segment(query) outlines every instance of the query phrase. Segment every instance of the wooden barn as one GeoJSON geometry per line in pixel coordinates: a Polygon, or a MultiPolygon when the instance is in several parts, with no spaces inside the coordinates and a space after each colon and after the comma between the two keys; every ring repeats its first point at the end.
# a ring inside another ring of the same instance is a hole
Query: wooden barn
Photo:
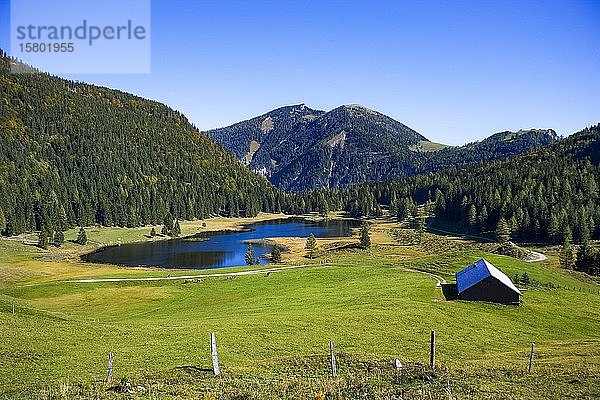
{"type": "Polygon", "coordinates": [[[473,264],[456,273],[456,277],[458,294],[458,298],[463,300],[493,302],[503,304],[519,304],[521,292],[513,283],[508,276],[488,262],[484,259],[480,259],[473,264]]]}

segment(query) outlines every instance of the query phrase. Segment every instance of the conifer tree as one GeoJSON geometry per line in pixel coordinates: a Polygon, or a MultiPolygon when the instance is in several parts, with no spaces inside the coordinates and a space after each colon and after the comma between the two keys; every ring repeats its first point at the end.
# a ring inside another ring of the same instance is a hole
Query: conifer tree
{"type": "Polygon", "coordinates": [[[87,244],[87,235],[85,229],[82,227],[80,227],[80,228],[76,242],[81,245],[83,245],[87,244]]]}
{"type": "Polygon", "coordinates": [[[422,239],[425,229],[425,222],[426,216],[425,212],[423,208],[419,207],[416,211],[416,215],[415,219],[417,234],[418,242],[421,243],[422,239]]]}
{"type": "Polygon", "coordinates": [[[161,231],[162,235],[172,236],[174,227],[173,221],[174,221],[173,217],[171,213],[167,213],[164,218],[163,221],[163,227],[161,231]]]}
{"type": "Polygon", "coordinates": [[[503,244],[509,241],[510,239],[510,229],[507,222],[506,221],[502,216],[498,221],[497,227],[496,230],[496,238],[498,243],[503,244]]]}
{"type": "Polygon", "coordinates": [[[4,231],[6,227],[6,220],[5,215],[2,209],[0,207],[0,233],[1,235],[4,231]]]}
{"type": "Polygon", "coordinates": [[[256,260],[254,255],[254,251],[252,243],[249,243],[247,249],[245,256],[245,261],[247,265],[254,265],[256,260]]]}
{"type": "Polygon", "coordinates": [[[61,247],[64,242],[64,234],[61,230],[57,230],[54,236],[54,245],[57,247],[61,247]]]}
{"type": "Polygon", "coordinates": [[[274,263],[280,263],[282,259],[282,255],[281,250],[278,244],[275,244],[272,250],[271,255],[271,261],[274,263]]]}
{"type": "Polygon", "coordinates": [[[594,257],[593,255],[593,251],[590,244],[589,234],[589,230],[584,227],[582,230],[582,238],[581,245],[577,253],[577,257],[574,266],[577,270],[586,272],[588,269],[594,257]]]}
{"type": "Polygon", "coordinates": [[[43,248],[41,249],[46,249],[48,248],[49,240],[49,236],[46,230],[44,229],[42,230],[41,230],[38,236],[38,247],[43,248]]]}
{"type": "Polygon", "coordinates": [[[571,269],[573,266],[573,253],[570,242],[571,238],[571,233],[570,228],[566,227],[563,232],[564,239],[563,244],[559,256],[560,263],[563,268],[567,269],[571,269]]]}
{"type": "Polygon", "coordinates": [[[467,221],[470,228],[473,228],[477,223],[477,213],[476,206],[473,204],[472,203],[469,209],[468,219],[467,221]]]}
{"type": "Polygon", "coordinates": [[[181,232],[181,230],[180,225],[178,220],[176,220],[173,229],[172,236],[180,236],[181,232]]]}
{"type": "Polygon", "coordinates": [[[485,231],[487,227],[487,222],[489,217],[486,205],[483,205],[479,217],[479,228],[481,232],[485,231]]]}
{"type": "Polygon", "coordinates": [[[317,245],[315,236],[311,233],[308,238],[306,242],[305,248],[307,251],[307,257],[313,259],[316,255],[317,245]]]}
{"type": "Polygon", "coordinates": [[[370,228],[368,222],[364,221],[361,227],[360,234],[360,245],[363,249],[367,249],[371,247],[370,228]]]}

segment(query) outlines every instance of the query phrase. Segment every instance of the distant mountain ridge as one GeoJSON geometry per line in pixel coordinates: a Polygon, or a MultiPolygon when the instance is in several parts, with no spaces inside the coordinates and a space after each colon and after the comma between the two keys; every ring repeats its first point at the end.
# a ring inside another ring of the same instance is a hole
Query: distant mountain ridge
{"type": "Polygon", "coordinates": [[[559,139],[554,131],[537,129],[497,133],[484,140],[457,147],[448,146],[432,142],[418,132],[386,115],[359,105],[343,105],[327,112],[310,108],[303,103],[275,109],[260,116],[222,128],[210,130],[205,133],[247,165],[254,172],[264,176],[281,189],[288,191],[299,191],[318,188],[341,188],[364,182],[407,176],[453,166],[502,158],[521,153],[559,139]]]}

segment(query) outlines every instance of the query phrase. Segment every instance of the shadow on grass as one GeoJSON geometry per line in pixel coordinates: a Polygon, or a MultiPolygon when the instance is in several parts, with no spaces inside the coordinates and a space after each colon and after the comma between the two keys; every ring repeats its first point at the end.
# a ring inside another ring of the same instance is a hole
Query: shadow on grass
{"type": "Polygon", "coordinates": [[[180,370],[185,372],[188,373],[213,373],[213,369],[211,368],[195,366],[178,366],[180,367],[175,367],[176,370],[180,370]]]}
{"type": "Polygon", "coordinates": [[[442,292],[446,300],[446,301],[457,300],[458,298],[458,292],[457,285],[454,283],[445,283],[441,285],[442,289],[442,292]]]}

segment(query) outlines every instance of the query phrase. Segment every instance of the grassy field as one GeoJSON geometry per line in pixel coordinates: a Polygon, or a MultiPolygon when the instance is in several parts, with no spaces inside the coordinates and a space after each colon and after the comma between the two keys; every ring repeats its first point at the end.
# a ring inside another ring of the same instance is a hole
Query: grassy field
{"type": "MultiPolygon", "coordinates": [[[[549,261],[530,263],[490,253],[494,246],[429,234],[418,244],[411,231],[403,230],[394,222],[378,221],[372,228],[373,249],[361,250],[346,245],[357,238],[319,240],[320,256],[314,260],[303,258],[303,240],[280,240],[292,250],[284,256],[284,264],[307,266],[274,273],[231,277],[211,277],[192,282],[181,280],[105,283],[72,283],[63,281],[79,278],[167,276],[164,270],[122,268],[81,263],[77,255],[103,244],[143,240],[150,229],[90,228],[90,244],[83,247],[69,242],[63,248],[44,251],[18,240],[0,240],[0,398],[280,398],[600,398],[600,296],[598,283],[580,274],[556,268],[556,255],[548,248],[549,261]],[[521,307],[454,301],[446,301],[434,278],[419,271],[429,271],[451,282],[453,273],[483,256],[510,276],[527,272],[537,283],[525,291],[521,307]],[[216,332],[223,377],[212,377],[208,333],[216,332]],[[340,375],[333,379],[328,372],[328,340],[334,340],[338,354],[340,375]],[[437,330],[437,369],[427,368],[430,330],[437,330]],[[115,355],[115,384],[104,384],[108,352],[115,355]],[[527,373],[530,343],[536,342],[535,372],[527,373]],[[400,373],[391,368],[396,357],[406,366],[400,373]]],[[[181,224],[184,233],[234,228],[245,220],[214,219],[181,224]]],[[[281,217],[276,215],[261,215],[260,220],[281,217]]],[[[73,240],[77,233],[74,229],[65,236],[73,240]]],[[[172,271],[173,275],[190,271],[172,271]]],[[[248,270],[244,267],[227,270],[248,270]]]]}

